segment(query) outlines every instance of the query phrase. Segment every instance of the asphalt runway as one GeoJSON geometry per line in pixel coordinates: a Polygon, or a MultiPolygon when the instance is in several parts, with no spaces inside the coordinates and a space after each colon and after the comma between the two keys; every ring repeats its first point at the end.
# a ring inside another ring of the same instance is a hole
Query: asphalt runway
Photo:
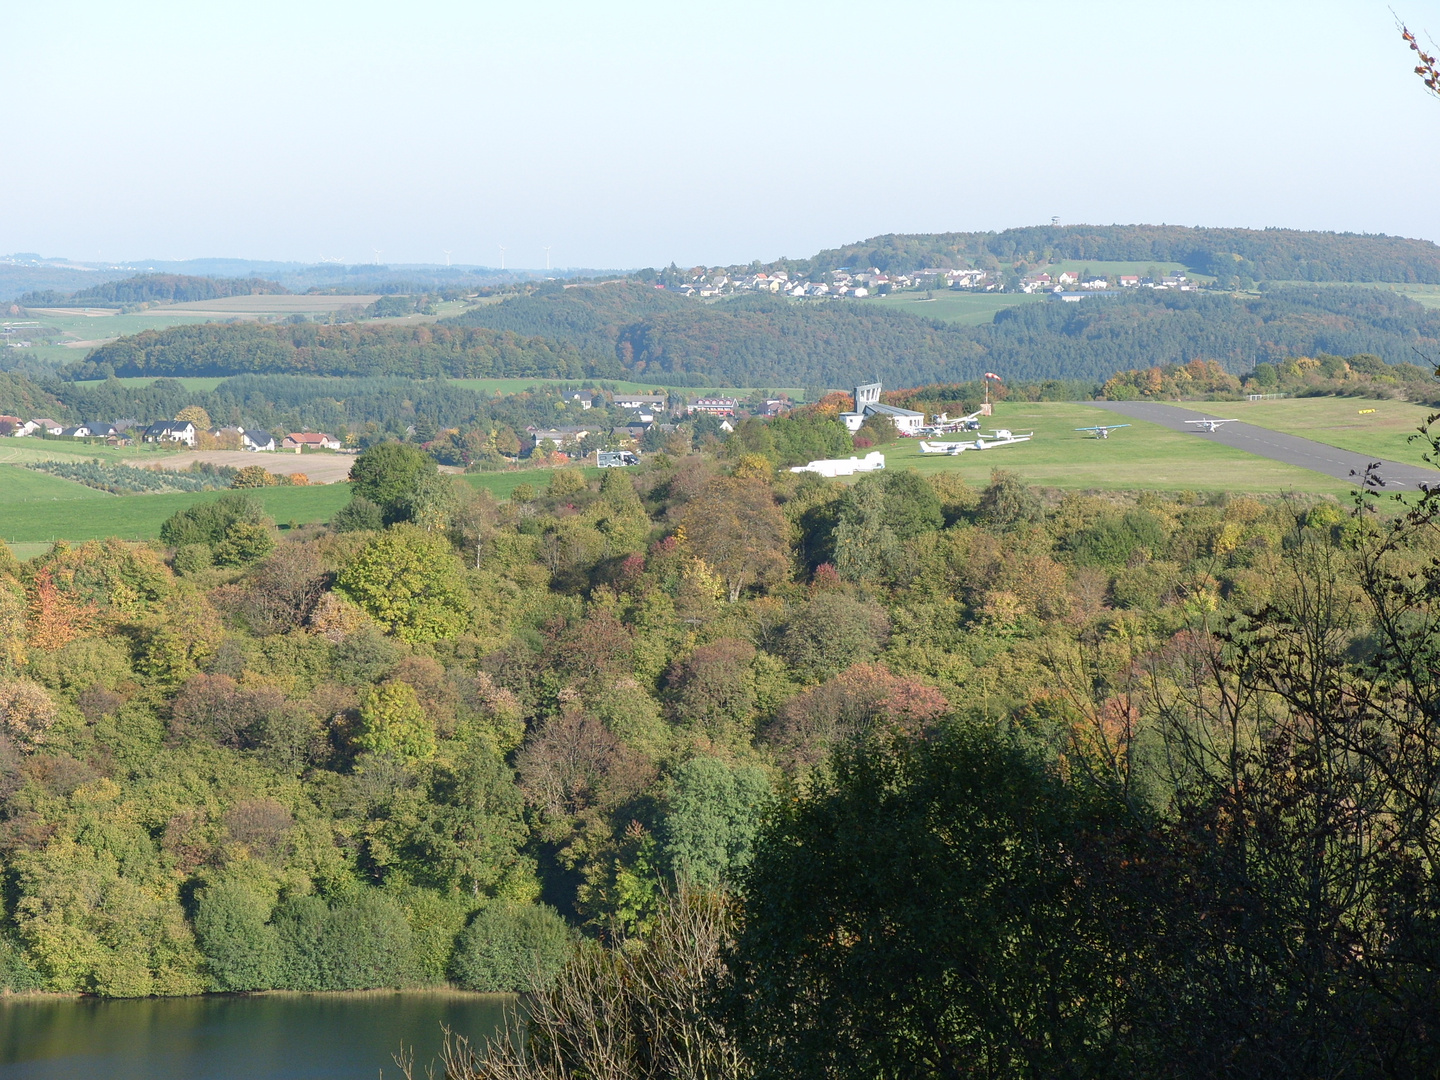
{"type": "Polygon", "coordinates": [[[1440,486],[1440,471],[1367,456],[1314,441],[1242,422],[1226,423],[1213,433],[1184,422],[1190,420],[1227,417],[1222,403],[1217,403],[1218,411],[1198,412],[1175,406],[1151,402],[1097,401],[1086,404],[1210,440],[1253,454],[1315,471],[1343,480],[1358,483],[1370,466],[1376,465],[1371,482],[1380,487],[1415,490],[1423,486],[1440,486]]]}

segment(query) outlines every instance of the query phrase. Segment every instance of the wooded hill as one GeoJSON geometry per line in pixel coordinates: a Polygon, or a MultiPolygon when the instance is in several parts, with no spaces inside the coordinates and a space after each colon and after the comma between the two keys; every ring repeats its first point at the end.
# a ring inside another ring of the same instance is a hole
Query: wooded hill
{"type": "Polygon", "coordinates": [[[418,377],[547,377],[618,376],[621,368],[612,358],[584,357],[574,345],[487,329],[441,325],[411,326],[352,324],[332,326],[305,324],[270,326],[237,323],[176,326],[120,339],[94,350],[84,362],[64,369],[66,378],[85,379],[109,376],[221,376],[252,373],[362,376],[383,375],[418,377]]]}
{"type": "Polygon", "coordinates": [[[927,234],[888,234],[826,250],[807,260],[783,260],[774,266],[817,274],[843,267],[860,268],[876,267],[885,272],[907,272],[926,267],[954,267],[1084,260],[1180,263],[1202,274],[1238,274],[1256,280],[1299,281],[1331,281],[1440,282],[1440,247],[1429,241],[1390,236],[1277,229],[1262,230],[1141,225],[1087,226],[1029,226],[997,232],[962,232],[927,234]]]}
{"type": "Polygon", "coordinates": [[[1300,355],[1373,353],[1392,363],[1414,361],[1416,348],[1433,353],[1440,344],[1440,315],[1389,291],[1331,286],[1275,288],[1258,297],[1226,294],[1138,291],[1068,303],[1031,304],[1001,311],[988,326],[959,327],[864,303],[794,303],[770,296],[741,296],[710,306],[660,291],[626,283],[518,297],[466,313],[465,322],[541,334],[595,353],[607,344],[619,364],[637,376],[675,384],[848,386],[858,379],[878,378],[895,386],[972,379],[989,369],[1019,380],[1074,379],[1102,382],[1117,370],[1214,358],[1234,373],[1249,370],[1258,362],[1300,355]]]}
{"type": "Polygon", "coordinates": [[[1388,290],[1335,286],[1290,286],[1252,295],[1129,290],[1076,303],[1046,302],[1004,309],[988,325],[961,327],[862,302],[796,304],[775,296],[743,295],[710,305],[630,282],[583,288],[553,288],[473,309],[460,317],[425,326],[203,324],[149,331],[102,346],[62,373],[71,380],[119,376],[223,376],[241,374],[295,374],[328,376],[638,378],[678,385],[845,387],[874,378],[896,386],[969,380],[989,369],[1019,380],[1072,379],[1101,383],[1116,371],[1213,358],[1234,374],[1293,356],[1374,354],[1393,364],[1440,353],[1440,314],[1388,290]]]}
{"type": "Polygon", "coordinates": [[[65,304],[96,307],[117,306],[144,303],[177,303],[201,301],[244,295],[282,295],[291,292],[284,285],[260,278],[230,278],[200,277],[172,274],[144,274],[120,280],[107,282],[69,293],[51,289],[26,293],[17,302],[23,306],[41,306],[65,304]]]}

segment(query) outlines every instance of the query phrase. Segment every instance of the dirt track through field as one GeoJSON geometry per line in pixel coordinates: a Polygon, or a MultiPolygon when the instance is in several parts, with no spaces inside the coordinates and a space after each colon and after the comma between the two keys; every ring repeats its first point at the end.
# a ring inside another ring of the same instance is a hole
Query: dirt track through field
{"type": "Polygon", "coordinates": [[[1087,404],[1178,431],[1182,431],[1250,453],[1348,481],[1358,481],[1371,465],[1378,465],[1373,475],[1382,487],[1415,490],[1422,485],[1440,485],[1440,471],[1405,464],[1345,450],[1315,441],[1242,422],[1226,423],[1212,434],[1185,421],[1227,417],[1224,403],[1216,403],[1217,409],[1203,412],[1152,402],[1112,402],[1096,401],[1087,404]]]}

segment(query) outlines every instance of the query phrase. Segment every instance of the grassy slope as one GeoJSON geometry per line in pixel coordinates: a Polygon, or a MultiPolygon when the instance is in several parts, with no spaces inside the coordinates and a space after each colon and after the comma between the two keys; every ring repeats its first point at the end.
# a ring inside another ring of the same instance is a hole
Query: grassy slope
{"type": "Polygon", "coordinates": [[[923,317],[963,325],[977,325],[991,322],[996,312],[1025,303],[1043,302],[1044,296],[1037,294],[1011,293],[1000,294],[947,291],[937,291],[932,299],[928,299],[926,293],[911,291],[891,294],[860,302],[873,303],[923,317]]]}
{"type": "Polygon", "coordinates": [[[181,452],[146,446],[125,448],[94,444],[79,443],[63,439],[7,438],[0,441],[0,464],[9,464],[51,460],[64,461],[99,459],[108,462],[123,462],[141,468],[181,452]]]}
{"type": "MultiPolygon", "coordinates": [[[[152,494],[115,496],[60,479],[19,468],[0,468],[0,540],[31,545],[60,538],[77,541],[115,535],[128,539],[149,539],[157,536],[164,520],[186,506],[220,497],[223,492],[152,494]]],[[[257,497],[278,523],[325,521],[349,500],[349,483],[254,490],[246,493],[257,497]]]]}
{"type": "Polygon", "coordinates": [[[1422,456],[1430,447],[1423,441],[1408,441],[1433,411],[1427,407],[1409,402],[1347,398],[1320,397],[1216,404],[1224,413],[1262,427],[1300,436],[1348,450],[1421,466],[1425,464],[1422,456]]]}
{"type": "MultiPolygon", "coordinates": [[[[467,474],[462,478],[476,488],[488,490],[498,498],[503,499],[509,498],[516,488],[522,484],[528,484],[538,492],[544,492],[549,482],[553,471],[544,469],[534,469],[511,472],[467,474]]],[[[601,469],[591,466],[583,469],[588,480],[601,476],[601,469]]]]}
{"type": "Polygon", "coordinates": [[[1084,405],[1052,403],[1001,403],[991,423],[1021,432],[1035,430],[1035,441],[992,451],[963,453],[955,457],[920,454],[918,440],[902,440],[883,448],[889,469],[913,467],[923,474],[955,472],[976,486],[986,483],[993,468],[1006,468],[1039,485],[1073,489],[1235,491],[1274,493],[1290,490],[1341,495],[1349,489],[1345,484],[1312,471],[1278,463],[1138,420],[1103,441],[1072,430],[1077,427],[1116,423],[1116,415],[1084,405]]]}

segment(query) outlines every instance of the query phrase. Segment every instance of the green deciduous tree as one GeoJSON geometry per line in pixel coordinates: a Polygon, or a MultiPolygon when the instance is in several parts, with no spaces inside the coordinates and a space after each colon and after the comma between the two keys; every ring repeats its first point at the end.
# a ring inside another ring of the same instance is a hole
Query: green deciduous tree
{"type": "Polygon", "coordinates": [[[418,447],[406,443],[383,442],[368,448],[356,458],[349,475],[352,485],[352,495],[366,499],[380,507],[387,521],[404,520],[404,501],[411,497],[422,480],[437,475],[437,463],[418,447]]]}
{"type": "Polygon", "coordinates": [[[736,872],[748,864],[753,840],[771,795],[770,784],[763,770],[753,766],[732,766],[714,757],[701,756],[690,759],[675,770],[666,802],[666,813],[660,830],[661,850],[669,871],[679,881],[703,889],[717,888],[729,883],[736,872]]]}
{"type": "Polygon", "coordinates": [[[359,747],[372,753],[404,760],[423,759],[433,755],[436,748],[434,725],[419,703],[414,687],[404,681],[392,680],[372,689],[360,709],[361,732],[355,741],[359,747]]]}
{"type": "Polygon", "coordinates": [[[459,560],[447,540],[411,525],[402,525],[372,539],[353,556],[337,577],[337,589],[398,637],[409,642],[425,642],[454,636],[464,627],[472,605],[459,560]]]}

